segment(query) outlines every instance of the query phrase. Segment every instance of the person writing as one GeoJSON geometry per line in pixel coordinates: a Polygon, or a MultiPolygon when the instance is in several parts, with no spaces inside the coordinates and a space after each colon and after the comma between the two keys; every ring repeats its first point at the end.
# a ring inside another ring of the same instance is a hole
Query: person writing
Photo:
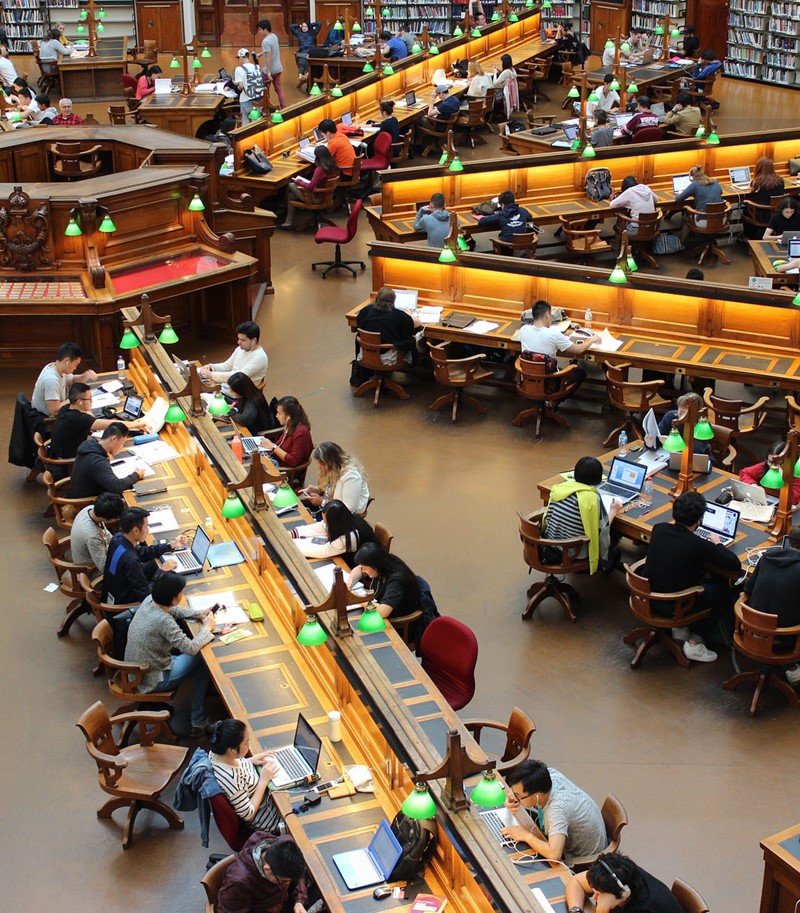
{"type": "MultiPolygon", "coordinates": [[[[787,231],[800,231],[800,202],[794,197],[787,196],[780,201],[776,212],[770,219],[763,236],[764,240],[779,238],[787,231]]],[[[784,264],[784,271],[789,268],[789,264],[784,264]]]]}
{"type": "Polygon", "coordinates": [[[136,92],[135,96],[137,100],[141,100],[155,93],[155,78],[161,75],[163,71],[157,64],[150,67],[145,67],[143,71],[138,78],[136,92]]]}
{"type": "Polygon", "coordinates": [[[128,430],[122,422],[112,421],[104,431],[99,441],[94,438],[87,439],[78,447],[71,477],[70,498],[82,498],[95,497],[104,491],[120,494],[145,477],[145,469],[140,467],[120,479],[114,472],[110,460],[124,448],[128,430]]]}
{"type": "Polygon", "coordinates": [[[345,562],[352,568],[354,564],[355,554],[361,546],[369,542],[378,543],[374,531],[367,521],[355,514],[341,501],[334,499],[326,503],[321,509],[322,517],[320,521],[292,529],[290,533],[301,553],[312,560],[342,556],[345,562]]]}
{"type": "Polygon", "coordinates": [[[374,541],[360,547],[355,555],[355,564],[348,578],[348,588],[352,589],[356,583],[362,582],[369,593],[373,596],[377,610],[385,619],[393,614],[404,616],[416,611],[420,608],[421,591],[417,578],[407,564],[398,557],[385,551],[374,541]]]}

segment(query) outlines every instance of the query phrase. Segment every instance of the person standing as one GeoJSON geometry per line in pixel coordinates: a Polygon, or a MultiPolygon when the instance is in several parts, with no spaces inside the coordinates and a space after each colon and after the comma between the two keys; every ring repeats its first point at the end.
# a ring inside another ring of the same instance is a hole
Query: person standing
{"type": "Polygon", "coordinates": [[[264,82],[263,76],[258,66],[250,61],[250,52],[245,48],[240,48],[237,54],[238,64],[234,71],[233,81],[240,90],[239,98],[242,123],[246,122],[255,103],[260,103],[263,96],[264,82]]]}
{"type": "Polygon", "coordinates": [[[258,28],[262,35],[261,52],[258,56],[263,57],[262,64],[262,69],[266,81],[273,83],[277,96],[279,109],[286,106],[286,101],[282,85],[282,79],[283,69],[280,54],[280,45],[278,37],[273,32],[270,20],[265,19],[258,21],[258,28]]]}

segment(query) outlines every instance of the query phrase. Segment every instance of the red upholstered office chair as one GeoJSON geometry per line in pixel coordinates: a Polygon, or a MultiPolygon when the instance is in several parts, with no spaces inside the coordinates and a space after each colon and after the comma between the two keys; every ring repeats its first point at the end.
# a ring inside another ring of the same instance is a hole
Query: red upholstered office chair
{"type": "Polygon", "coordinates": [[[210,798],[210,804],[213,817],[224,840],[234,852],[239,852],[253,831],[236,813],[228,798],[225,794],[221,793],[210,798]]]}
{"type": "Polygon", "coordinates": [[[330,271],[336,269],[348,270],[354,277],[358,276],[355,266],[359,267],[362,272],[365,268],[365,263],[361,261],[343,261],[341,251],[341,244],[348,243],[354,239],[357,233],[358,220],[362,207],[362,200],[357,200],[349,216],[345,227],[323,225],[317,231],[314,239],[316,244],[335,243],[335,259],[331,261],[318,261],[311,264],[312,271],[316,271],[318,267],[324,267],[321,277],[326,278],[330,271]]]}
{"type": "Polygon", "coordinates": [[[430,623],[423,633],[420,644],[421,665],[454,710],[459,710],[469,703],[475,693],[475,680],[474,673],[478,655],[478,643],[475,634],[466,625],[454,618],[441,616],[430,623]]]}
{"type": "Polygon", "coordinates": [[[659,127],[646,127],[637,131],[631,139],[631,143],[639,144],[640,143],[659,142],[665,138],[664,131],[659,127]]]}
{"type": "Polygon", "coordinates": [[[122,74],[121,79],[123,94],[126,98],[135,98],[137,86],[137,79],[129,74],[122,74]]]}
{"type": "Polygon", "coordinates": [[[381,170],[385,170],[391,168],[391,157],[392,139],[389,133],[382,131],[377,135],[373,144],[371,156],[363,160],[361,167],[361,174],[367,178],[367,186],[370,187],[374,184],[374,177],[376,173],[381,170]]]}

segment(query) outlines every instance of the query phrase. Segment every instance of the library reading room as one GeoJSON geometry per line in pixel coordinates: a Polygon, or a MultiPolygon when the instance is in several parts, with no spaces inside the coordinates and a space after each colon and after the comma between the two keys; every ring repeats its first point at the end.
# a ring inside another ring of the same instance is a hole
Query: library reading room
{"type": "Polygon", "coordinates": [[[796,913],[800,905],[800,795],[791,770],[800,742],[800,2],[768,0],[0,0],[0,404],[5,460],[0,475],[5,551],[6,758],[20,746],[26,759],[6,766],[2,846],[7,910],[95,913],[371,913],[796,913]]]}

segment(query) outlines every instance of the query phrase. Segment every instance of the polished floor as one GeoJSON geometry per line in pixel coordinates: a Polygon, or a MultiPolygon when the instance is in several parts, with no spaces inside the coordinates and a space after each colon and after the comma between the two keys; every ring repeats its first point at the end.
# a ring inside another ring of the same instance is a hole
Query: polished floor
{"type": "MultiPolygon", "coordinates": [[[[487,415],[479,418],[466,410],[454,427],[447,413],[431,414],[426,407],[438,394],[431,380],[411,378],[407,403],[388,396],[376,411],[369,400],[352,398],[347,382],[353,342],[342,315],[370,293],[369,271],[358,278],[320,278],[309,270],[308,261],[325,255],[307,235],[278,236],[273,254],[276,295],[266,298],[257,317],[270,358],[269,395],[298,395],[311,417],[315,440],[334,439],[363,460],[376,501],[369,517],[387,524],[395,534],[394,550],[430,582],[441,611],[461,618],[476,631],[480,644],[477,695],[463,716],[504,718],[518,704],[537,721],[532,753],[563,771],[600,801],[611,792],[626,805],[631,823],[623,834],[623,850],[667,883],[680,876],[704,894],[712,913],[750,913],[758,908],[762,867],[759,839],[798,822],[796,761],[799,715],[768,694],[761,717],[748,717],[749,694],[723,692],[720,684],[731,672],[730,656],[685,670],[657,650],[633,673],[622,637],[633,626],[621,575],[577,580],[583,599],[577,624],[568,624],[555,603],[545,604],[530,623],[519,620],[529,583],[516,530],[516,513],[537,507],[536,481],[573,465],[579,455],[597,452],[614,416],[601,410],[599,392],[564,408],[571,430],[546,428],[543,442],[534,442],[530,429],[510,426],[519,405],[514,396],[486,391],[487,415]]],[[[0,642],[4,705],[2,836],[4,909],[31,911],[58,909],[88,913],[162,909],[177,913],[202,910],[201,877],[206,856],[193,815],[187,815],[185,832],[171,832],[147,814],[141,815],[133,849],[121,851],[119,822],[97,821],[95,811],[104,799],[74,720],[90,702],[107,697],[103,684],[93,677],[88,627],[76,627],[67,639],[55,638],[63,597],[43,591],[53,577],[42,546],[44,491],[24,482],[24,471],[0,465],[0,514],[6,567],[0,613],[5,635],[0,642]]],[[[748,119],[747,128],[775,126],[775,107],[742,101],[756,87],[726,81],[722,89],[735,95],[731,119],[748,119]]],[[[1,446],[5,452],[16,390],[31,391],[34,372],[0,371],[1,446]]],[[[177,346],[181,353],[204,359],[228,352],[230,345],[185,339],[177,346]]],[[[364,221],[354,249],[366,254],[368,229],[364,221]]],[[[213,833],[211,850],[223,850],[221,839],[213,833]]]]}

